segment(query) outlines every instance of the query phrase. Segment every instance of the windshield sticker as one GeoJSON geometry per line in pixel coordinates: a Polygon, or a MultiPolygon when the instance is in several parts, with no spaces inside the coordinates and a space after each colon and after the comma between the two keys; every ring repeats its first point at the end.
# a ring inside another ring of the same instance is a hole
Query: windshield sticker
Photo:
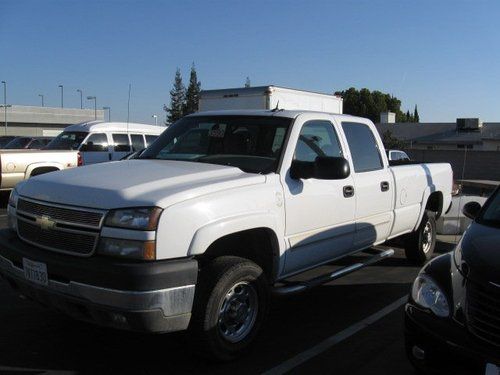
{"type": "Polygon", "coordinates": [[[217,138],[224,138],[224,136],[226,128],[226,124],[215,124],[210,130],[209,135],[210,137],[217,138]]]}

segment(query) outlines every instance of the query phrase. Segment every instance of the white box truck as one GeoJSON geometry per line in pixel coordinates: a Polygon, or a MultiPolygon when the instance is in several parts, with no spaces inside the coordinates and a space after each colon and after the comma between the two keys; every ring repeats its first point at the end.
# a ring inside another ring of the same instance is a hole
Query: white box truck
{"type": "Polygon", "coordinates": [[[199,111],[261,109],[272,109],[277,108],[287,110],[304,110],[325,112],[335,114],[342,114],[343,106],[342,98],[334,95],[268,85],[266,86],[212,90],[205,90],[201,92],[199,104],[199,111]]]}

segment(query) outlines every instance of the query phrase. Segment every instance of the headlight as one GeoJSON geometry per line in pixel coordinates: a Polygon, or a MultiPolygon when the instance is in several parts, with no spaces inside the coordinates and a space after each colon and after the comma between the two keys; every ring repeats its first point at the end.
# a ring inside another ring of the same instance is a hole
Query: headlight
{"type": "Polygon", "coordinates": [[[9,198],[8,204],[13,207],[17,207],[17,203],[19,196],[17,190],[14,188],[11,192],[9,198]]]}
{"type": "Polygon", "coordinates": [[[152,207],[148,208],[135,208],[114,210],[109,212],[105,221],[105,226],[125,228],[127,229],[146,230],[156,230],[162,210],[157,207],[152,207]]]}
{"type": "Polygon", "coordinates": [[[102,237],[99,244],[97,251],[99,254],[133,259],[148,260],[156,260],[156,245],[155,241],[145,241],[127,240],[102,237]]]}
{"type": "Polygon", "coordinates": [[[415,302],[421,306],[429,309],[436,315],[440,317],[448,317],[450,313],[448,302],[446,297],[442,291],[430,277],[422,274],[417,277],[413,284],[412,291],[412,297],[415,302]]]}

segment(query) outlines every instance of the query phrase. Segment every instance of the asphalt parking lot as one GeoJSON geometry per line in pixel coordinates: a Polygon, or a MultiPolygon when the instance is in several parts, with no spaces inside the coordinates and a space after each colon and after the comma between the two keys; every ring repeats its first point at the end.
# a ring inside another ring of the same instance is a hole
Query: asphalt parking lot
{"type": "MultiPolygon", "coordinates": [[[[395,256],[344,278],[300,295],[275,298],[266,325],[254,346],[245,356],[234,362],[225,364],[209,363],[196,357],[190,349],[189,337],[182,333],[152,336],[111,330],[76,321],[16,296],[4,281],[0,281],[0,374],[126,373],[149,374],[197,373],[240,374],[266,373],[271,374],[292,373],[369,374],[416,374],[404,355],[403,334],[403,303],[418,269],[407,264],[402,249],[395,247],[395,256]]],[[[453,238],[441,238],[437,245],[437,253],[451,251],[453,238]]],[[[0,228],[6,226],[5,203],[5,198],[0,213],[0,228]]],[[[326,266],[313,272],[318,274],[339,266],[340,264],[326,266]]]]}

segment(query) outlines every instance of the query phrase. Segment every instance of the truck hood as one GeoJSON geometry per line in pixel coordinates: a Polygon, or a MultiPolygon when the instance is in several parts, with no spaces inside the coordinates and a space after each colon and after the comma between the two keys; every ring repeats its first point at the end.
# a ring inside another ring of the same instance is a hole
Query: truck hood
{"type": "Polygon", "coordinates": [[[224,190],[265,182],[265,176],[242,172],[239,168],[211,164],[164,160],[130,160],[91,165],[37,176],[17,185],[19,195],[34,199],[67,205],[104,209],[146,206],[156,206],[164,208],[176,203],[199,196],[224,190]]]}

